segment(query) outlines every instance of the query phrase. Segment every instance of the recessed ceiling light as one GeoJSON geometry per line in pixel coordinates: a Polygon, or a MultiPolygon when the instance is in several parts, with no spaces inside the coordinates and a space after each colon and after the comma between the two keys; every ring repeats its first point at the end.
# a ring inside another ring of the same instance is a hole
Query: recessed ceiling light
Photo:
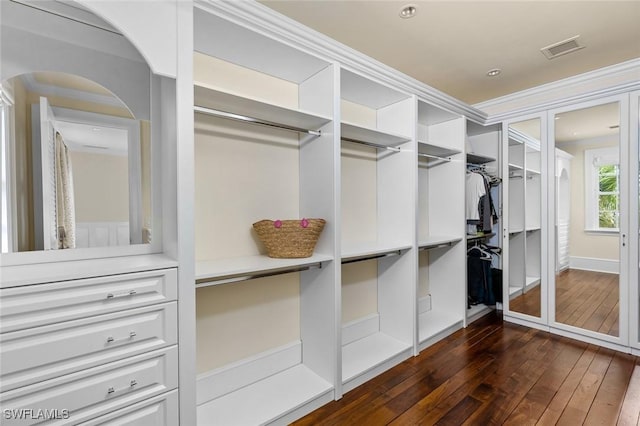
{"type": "Polygon", "coordinates": [[[501,69],[495,68],[496,69],[492,69],[487,72],[486,75],[490,77],[494,77],[500,75],[501,73],[501,69]]]}
{"type": "Polygon", "coordinates": [[[415,5],[409,5],[404,6],[401,10],[400,9],[399,15],[401,18],[406,19],[411,18],[415,16],[417,12],[417,9],[415,5]]]}

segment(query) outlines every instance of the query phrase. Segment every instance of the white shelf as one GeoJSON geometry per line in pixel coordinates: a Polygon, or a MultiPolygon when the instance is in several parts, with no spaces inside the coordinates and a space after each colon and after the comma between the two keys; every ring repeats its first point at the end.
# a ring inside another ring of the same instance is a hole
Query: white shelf
{"type": "Polygon", "coordinates": [[[226,112],[286,126],[312,130],[318,130],[325,124],[331,121],[331,117],[326,117],[303,111],[283,107],[257,100],[232,94],[202,85],[196,85],[194,88],[194,100],[195,106],[226,112]]]}
{"type": "Polygon", "coordinates": [[[224,425],[255,425],[273,422],[302,407],[324,396],[333,397],[333,389],[332,385],[318,376],[305,366],[300,364],[286,370],[216,399],[203,404],[197,407],[197,426],[224,425]]]}
{"type": "Polygon", "coordinates": [[[535,175],[539,175],[542,173],[538,170],[527,168],[526,170],[527,176],[535,175]]]}
{"type": "Polygon", "coordinates": [[[433,309],[419,315],[419,344],[439,334],[455,327],[463,325],[463,318],[451,312],[433,309]]]}
{"type": "Polygon", "coordinates": [[[512,234],[516,234],[520,233],[524,231],[524,229],[520,228],[518,229],[510,229],[509,232],[510,236],[512,234]]]}
{"type": "Polygon", "coordinates": [[[343,346],[342,351],[342,379],[344,384],[381,365],[408,350],[412,350],[412,345],[400,341],[382,332],[378,332],[343,346]]]}
{"type": "Polygon", "coordinates": [[[535,225],[537,226],[528,226],[526,229],[527,232],[540,231],[541,229],[540,225],[535,225]]]}
{"type": "Polygon", "coordinates": [[[418,153],[440,158],[447,159],[452,156],[461,153],[461,151],[455,149],[444,147],[428,142],[422,141],[418,141],[418,153]]]}
{"type": "Polygon", "coordinates": [[[485,164],[487,163],[496,161],[496,159],[494,158],[478,154],[471,153],[467,153],[466,155],[466,159],[467,163],[476,164],[485,164]]]}
{"type": "Polygon", "coordinates": [[[345,246],[342,251],[342,256],[341,258],[342,262],[348,262],[371,259],[388,255],[398,254],[403,251],[409,250],[412,246],[407,244],[397,245],[382,245],[375,243],[369,244],[361,244],[349,246],[350,245],[345,246]]]}
{"type": "Polygon", "coordinates": [[[323,262],[327,262],[333,260],[332,256],[321,254],[315,254],[309,258],[287,259],[276,259],[263,255],[259,255],[222,259],[197,261],[195,267],[195,275],[197,287],[221,284],[228,282],[228,280],[237,280],[238,277],[247,277],[291,272],[309,267],[318,266],[323,262]]]}
{"type": "Polygon", "coordinates": [[[508,166],[510,171],[519,171],[523,170],[523,168],[522,166],[511,163],[509,163],[508,166]]]}
{"type": "Polygon", "coordinates": [[[427,249],[434,248],[445,245],[452,245],[462,240],[462,237],[444,236],[430,236],[425,239],[419,242],[419,249],[427,249]]]}
{"type": "Polygon", "coordinates": [[[410,136],[405,136],[384,132],[374,129],[364,127],[349,123],[343,122],[341,124],[341,137],[349,140],[390,147],[394,147],[410,140],[410,136]]]}

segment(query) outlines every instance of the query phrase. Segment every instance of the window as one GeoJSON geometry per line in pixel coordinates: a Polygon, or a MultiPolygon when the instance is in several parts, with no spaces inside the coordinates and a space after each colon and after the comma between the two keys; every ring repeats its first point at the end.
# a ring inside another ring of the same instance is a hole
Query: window
{"type": "Polygon", "coordinates": [[[585,150],[585,227],[587,231],[618,231],[620,210],[619,206],[620,194],[620,178],[619,155],[617,148],[602,148],[598,149],[585,150]]]}

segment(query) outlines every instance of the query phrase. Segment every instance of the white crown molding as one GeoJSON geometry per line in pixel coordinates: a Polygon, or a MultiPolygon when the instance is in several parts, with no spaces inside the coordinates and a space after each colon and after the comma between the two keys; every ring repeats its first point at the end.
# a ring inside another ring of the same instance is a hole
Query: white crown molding
{"type": "Polygon", "coordinates": [[[295,48],[299,49],[330,62],[338,62],[343,68],[357,73],[410,94],[415,94],[419,99],[433,104],[451,113],[463,116],[480,124],[486,123],[487,115],[482,111],[400,72],[295,21],[255,1],[229,1],[195,0],[195,5],[228,20],[295,48]]]}
{"type": "Polygon", "coordinates": [[[640,58],[638,58],[578,75],[507,95],[474,105],[477,108],[486,112],[488,117],[486,123],[491,124],[529,114],[557,108],[568,105],[620,94],[640,89],[640,58]],[[572,93],[571,97],[566,95],[572,93]]]}

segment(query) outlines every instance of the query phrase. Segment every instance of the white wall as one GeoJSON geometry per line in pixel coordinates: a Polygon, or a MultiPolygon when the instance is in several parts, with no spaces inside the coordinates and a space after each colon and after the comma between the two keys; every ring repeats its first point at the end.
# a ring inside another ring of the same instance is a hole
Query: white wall
{"type": "Polygon", "coordinates": [[[74,189],[76,222],[129,222],[129,202],[128,157],[72,151],[70,154],[72,166],[74,189]]]}
{"type": "MultiPolygon", "coordinates": [[[[298,138],[294,133],[244,124],[203,115],[196,115],[195,127],[195,260],[218,259],[258,254],[265,251],[252,230],[252,224],[263,219],[293,219],[299,217],[299,161],[298,138]]],[[[197,372],[201,373],[291,342],[300,338],[299,274],[293,273],[227,285],[202,288],[196,293],[197,372]]],[[[194,75],[197,83],[242,95],[247,95],[287,107],[297,107],[298,98],[297,85],[197,53],[194,56],[194,75]]]]}
{"type": "Polygon", "coordinates": [[[571,180],[570,189],[571,193],[570,212],[570,245],[569,256],[574,257],[579,257],[601,259],[619,260],[619,235],[599,234],[585,232],[585,191],[584,150],[606,147],[616,147],[619,143],[614,139],[596,143],[585,141],[579,141],[575,143],[558,145],[559,148],[572,155],[571,164],[571,180]]]}

